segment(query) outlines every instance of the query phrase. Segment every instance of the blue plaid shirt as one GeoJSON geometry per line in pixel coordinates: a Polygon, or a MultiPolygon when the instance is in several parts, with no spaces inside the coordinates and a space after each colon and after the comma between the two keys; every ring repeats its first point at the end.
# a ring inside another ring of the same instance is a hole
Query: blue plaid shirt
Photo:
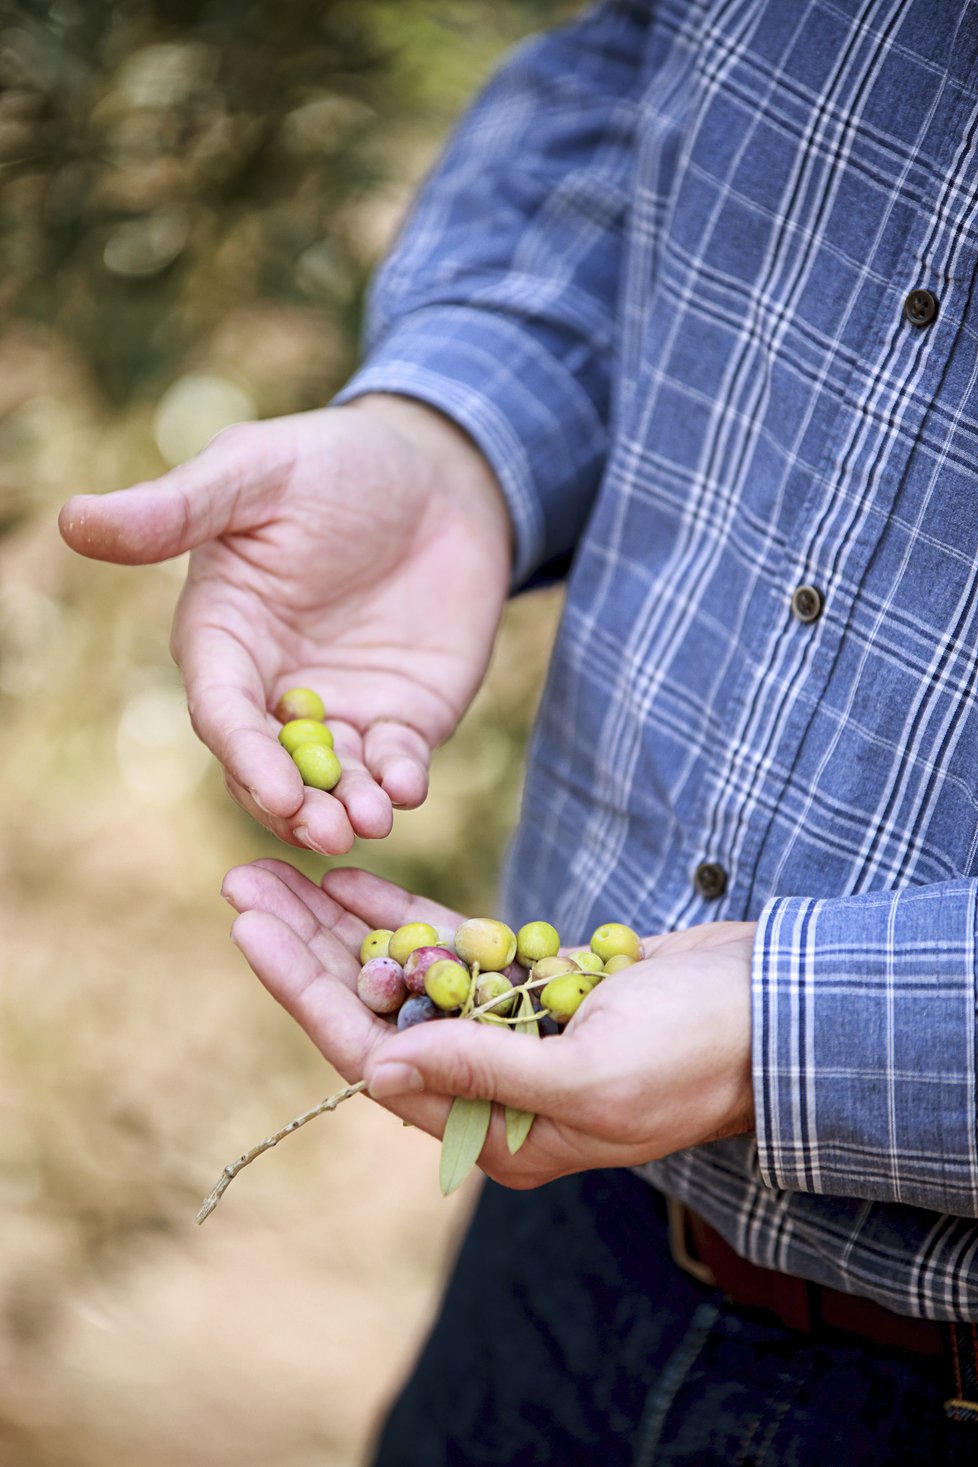
{"type": "Polygon", "coordinates": [[[932,1318],[978,1319],[975,952],[978,861],[978,305],[973,297],[978,247],[978,4],[946,0],[608,0],[563,29],[524,45],[473,106],[423,191],[375,288],[368,360],[343,396],[381,388],[425,400],[464,424],[498,471],[516,528],[515,586],[568,570],[566,607],[530,756],[523,819],[509,860],[508,899],[514,921],[544,914],[579,936],[612,916],[651,932],[718,918],[759,918],[754,974],[755,1133],[681,1153],[645,1168],[654,1183],[686,1199],[750,1259],[932,1318]]]}

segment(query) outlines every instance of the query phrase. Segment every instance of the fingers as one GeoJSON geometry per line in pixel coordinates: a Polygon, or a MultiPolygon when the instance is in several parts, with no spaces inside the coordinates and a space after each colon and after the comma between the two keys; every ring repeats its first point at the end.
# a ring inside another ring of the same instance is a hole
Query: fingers
{"type": "Polygon", "coordinates": [[[236,911],[263,910],[287,923],[310,948],[326,969],[353,988],[360,967],[359,948],[369,928],[363,921],[329,898],[321,888],[287,863],[269,858],[234,868],[228,872],[222,886],[222,895],[236,911]]]}
{"type": "MultiPolygon", "coordinates": [[[[479,1165],[507,1186],[533,1186],[586,1165],[625,1165],[637,1160],[635,1149],[601,1137],[602,1125],[589,1137],[566,1118],[588,1114],[586,1086],[582,1102],[581,1074],[589,1074],[601,1110],[608,1075],[570,1034],[555,1042],[502,1032],[467,1021],[430,1024],[403,1034],[365,1008],[356,995],[357,950],[366,926],[359,918],[284,862],[266,860],[230,870],[221,893],[239,912],[231,934],[258,977],[347,1081],[368,1080],[368,1094],[396,1114],[438,1138],[442,1135],[452,1095],[490,1099],[538,1114],[531,1145],[512,1157],[507,1148],[502,1113],[496,1111],[479,1165]]],[[[411,900],[406,892],[371,877],[396,900],[411,900]]],[[[428,903],[428,915],[448,914],[428,903]]]]}
{"type": "Polygon", "coordinates": [[[510,1033],[472,1021],[460,1020],[453,1022],[429,1023],[384,1039],[365,1059],[364,1072],[369,1094],[377,1100],[421,1091],[493,1100],[509,1106],[553,1116],[566,1111],[580,1084],[577,1047],[569,1034],[551,1042],[518,1032],[510,1033]]]}
{"type": "Polygon", "coordinates": [[[426,798],[431,751],[429,744],[416,729],[398,722],[385,720],[373,724],[367,731],[364,741],[364,761],[367,768],[389,797],[394,806],[405,809],[417,808],[426,798]]]}
{"type": "Polygon", "coordinates": [[[182,605],[178,609],[172,645],[185,682],[190,718],[196,733],[221,762],[230,780],[243,791],[252,804],[268,815],[284,819],[297,813],[303,802],[303,782],[293,762],[279,743],[267,712],[263,680],[253,657],[239,638],[217,625],[198,624],[190,632],[182,605]]]}
{"type": "Polygon", "coordinates": [[[361,757],[361,737],[351,724],[330,721],[344,774],[332,793],[305,788],[295,764],[277,740],[278,725],[268,716],[263,678],[250,651],[236,635],[205,619],[208,613],[197,596],[192,624],[183,600],[177,614],[172,649],[184,677],[191,719],[197,734],[223,764],[229,791],[241,806],[285,842],[305,846],[327,855],[349,852],[355,837],[382,838],[390,832],[393,816],[390,799],[369,774],[361,757]]]}
{"type": "Polygon", "coordinates": [[[390,833],[394,813],[387,795],[374,784],[358,756],[359,737],[353,727],[333,721],[330,726],[334,733],[336,751],[344,768],[339,782],[330,793],[303,786],[292,761],[272,734],[273,753],[287,760],[299,783],[299,804],[281,817],[267,805],[269,798],[259,799],[259,788],[265,796],[265,786],[247,787],[226,773],[227,788],[240,805],[285,842],[308,848],[327,855],[343,854],[351,850],[355,837],[380,838],[390,833]]]}
{"type": "Polygon", "coordinates": [[[237,425],[216,437],[199,455],[158,479],[110,494],[73,496],[62,508],[58,522],[63,537],[76,552],[93,558],[124,564],[144,564],[168,559],[232,529],[260,522],[291,458],[291,434],[281,419],[278,423],[237,425]]]}
{"type": "MultiPolygon", "coordinates": [[[[369,896],[374,905],[368,905],[373,916],[386,912],[395,926],[412,914],[423,920],[457,915],[428,902],[419,907],[405,890],[362,871],[331,872],[329,876],[351,879],[328,882],[333,891],[322,890],[285,863],[270,860],[232,869],[226,877],[221,893],[241,913],[270,918],[276,927],[234,927],[233,934],[262,980],[311,1035],[323,1013],[311,1006],[309,997],[324,972],[353,990],[359,966],[358,947],[368,926],[338,898],[337,886],[369,896]]],[[[355,998],[346,1026],[355,1039],[354,1050],[341,1056],[346,1064],[364,1065],[371,1095],[377,1099],[419,1091],[494,1099],[523,1108],[545,1111],[560,1107],[579,1078],[577,1048],[569,1034],[556,1044],[543,1043],[534,1036],[506,1033],[469,1021],[431,1025],[396,1036],[355,998]],[[359,1010],[359,1028],[352,1023],[359,1010]]],[[[328,1056],[343,1071],[332,1049],[328,1056]]]]}
{"type": "Polygon", "coordinates": [[[440,904],[412,894],[405,889],[374,874],[355,868],[336,868],[323,875],[322,886],[327,895],[361,918],[372,928],[395,928],[409,921],[425,921],[436,927],[457,927],[463,919],[460,914],[440,904]]]}
{"type": "MultiPolygon", "coordinates": [[[[391,1031],[384,1021],[371,1013],[345,984],[327,970],[289,923],[268,912],[248,909],[236,918],[231,937],[268,991],[300,1025],[347,1083],[360,1080],[366,1055],[391,1031]]],[[[442,1134],[449,1104],[444,1097],[428,1095],[395,1101],[387,1108],[435,1136],[442,1134]]]]}
{"type": "MultiPolygon", "coordinates": [[[[364,1058],[381,1036],[381,1021],[360,1003],[335,971],[332,975],[292,925],[276,912],[248,908],[234,920],[231,936],[269,992],[312,1036],[329,1031],[333,1039],[327,1057],[347,1080],[359,1078],[364,1058]]],[[[340,959],[340,970],[350,956],[345,951],[340,959]]]]}
{"type": "Polygon", "coordinates": [[[352,828],[358,836],[369,838],[382,838],[390,833],[393,823],[393,811],[389,795],[380,788],[364,762],[362,737],[352,725],[339,720],[330,719],[330,726],[334,735],[336,751],[343,766],[343,775],[332,793],[343,804],[352,828]]]}
{"type": "Polygon", "coordinates": [[[302,787],[302,803],[292,816],[285,818],[276,817],[259,805],[252,793],[225,774],[225,783],[229,793],[243,809],[285,844],[312,850],[325,855],[345,854],[353,847],[355,836],[343,805],[331,794],[302,787]]]}

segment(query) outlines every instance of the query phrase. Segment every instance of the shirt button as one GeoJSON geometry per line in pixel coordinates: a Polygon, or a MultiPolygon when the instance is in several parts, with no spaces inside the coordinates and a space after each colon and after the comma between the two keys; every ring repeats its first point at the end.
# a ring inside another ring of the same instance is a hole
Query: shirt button
{"type": "Polygon", "coordinates": [[[915,289],[908,294],[904,303],[904,314],[907,321],[915,327],[924,327],[931,323],[937,315],[938,307],[938,302],[934,294],[925,289],[915,289]]]}
{"type": "Polygon", "coordinates": [[[817,588],[811,585],[803,585],[796,588],[791,599],[791,610],[795,617],[802,623],[811,623],[818,619],[823,609],[823,597],[817,588]]]}
{"type": "Polygon", "coordinates": [[[709,861],[703,861],[696,867],[693,878],[693,884],[698,893],[704,898],[711,901],[719,899],[724,893],[727,887],[728,876],[723,867],[717,863],[709,861]]]}

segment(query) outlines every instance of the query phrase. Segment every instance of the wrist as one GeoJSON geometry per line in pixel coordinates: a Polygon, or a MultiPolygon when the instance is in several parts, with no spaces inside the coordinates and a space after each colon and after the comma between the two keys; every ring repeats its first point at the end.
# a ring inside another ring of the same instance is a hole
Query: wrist
{"type": "Polygon", "coordinates": [[[704,1007],[703,1032],[704,1043],[699,1057],[700,1067],[699,1081],[706,1110],[708,1133],[702,1139],[706,1141],[752,1132],[755,1126],[751,1002],[754,923],[735,924],[738,930],[711,955],[714,961],[701,971],[696,988],[704,1007]]]}
{"type": "Polygon", "coordinates": [[[486,519],[490,532],[498,535],[505,545],[508,559],[512,557],[514,537],[512,519],[499,481],[490,463],[468,433],[446,414],[418,399],[393,393],[364,393],[345,404],[343,410],[367,413],[407,443],[428,462],[435,483],[457,504],[461,498],[486,519]]]}
{"type": "Polygon", "coordinates": [[[668,1013],[658,1012],[655,1019],[671,1056],[677,1063],[678,1101],[684,1117],[681,1129],[687,1146],[753,1131],[755,1122],[752,1041],[752,970],[756,923],[731,921],[703,924],[644,938],[644,951],[657,980],[654,988],[657,1004],[668,1003],[668,1013]],[[676,1049],[673,1036],[678,1034],[685,1038],[676,1049]]]}
{"type": "Polygon", "coordinates": [[[751,1044],[751,988],[749,964],[744,964],[737,976],[732,976],[727,993],[726,1033],[715,1078],[715,1097],[720,1120],[715,1135],[715,1139],[752,1132],[755,1127],[755,1114],[751,1044]]]}

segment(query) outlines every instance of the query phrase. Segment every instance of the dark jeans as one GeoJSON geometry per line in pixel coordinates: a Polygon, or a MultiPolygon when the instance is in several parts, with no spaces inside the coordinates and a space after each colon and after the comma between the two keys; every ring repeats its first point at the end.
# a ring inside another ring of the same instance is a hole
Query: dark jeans
{"type": "Polygon", "coordinates": [[[435,1325],[410,1382],[390,1413],[377,1448],[375,1467],[648,1467],[655,1464],[832,1467],[978,1462],[978,1426],[947,1422],[941,1406],[952,1391],[944,1362],[886,1351],[842,1336],[812,1339],[729,1305],[718,1291],[693,1280],[676,1267],[669,1254],[662,1198],[630,1172],[585,1173],[524,1194],[486,1184],[435,1325]]]}

